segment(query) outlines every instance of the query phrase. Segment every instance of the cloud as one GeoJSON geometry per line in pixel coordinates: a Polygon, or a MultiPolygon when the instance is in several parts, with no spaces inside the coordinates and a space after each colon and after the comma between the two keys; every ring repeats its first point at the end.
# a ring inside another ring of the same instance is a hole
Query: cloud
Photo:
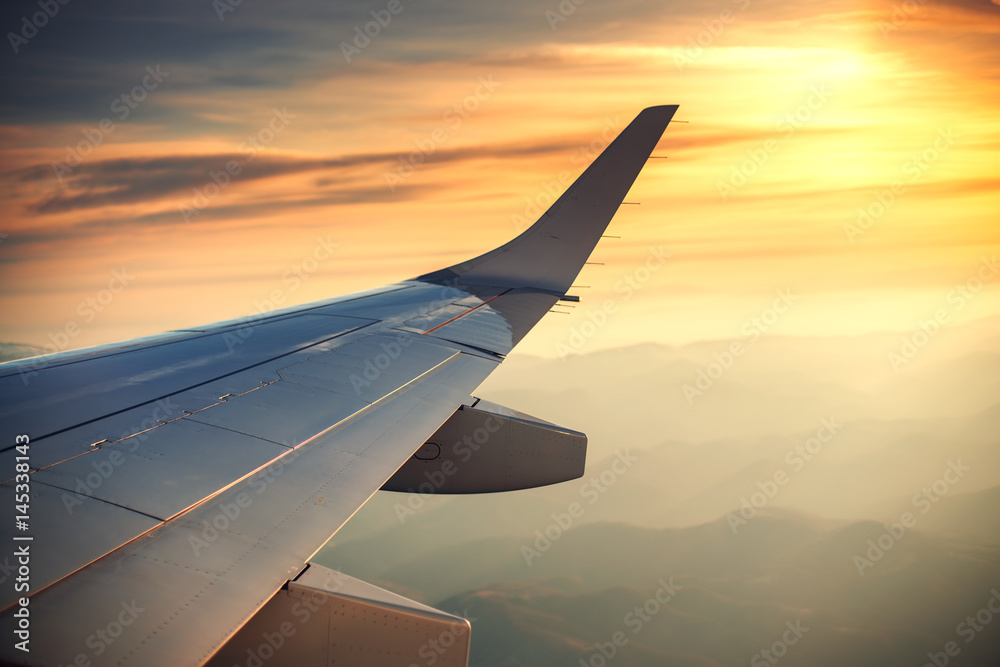
{"type": "MultiPolygon", "coordinates": [[[[353,44],[357,35],[384,6],[384,2],[323,2],[319,0],[292,0],[279,4],[243,2],[221,15],[213,8],[223,3],[178,3],[160,0],[139,3],[117,0],[98,3],[66,3],[17,53],[0,49],[5,76],[0,79],[0,113],[8,122],[31,123],[101,119],[112,99],[131,89],[145,66],[159,64],[175,73],[169,84],[172,95],[225,91],[282,90],[349,75],[358,62],[418,63],[473,62],[487,53],[533,51],[538,45],[631,43],[655,26],[665,46],[682,45],[693,29],[702,30],[702,21],[716,18],[723,6],[711,1],[657,3],[640,0],[606,3],[535,2],[522,0],[506,3],[458,3],[447,0],[407,1],[350,64],[344,57],[341,44],[353,44]]],[[[755,0],[741,15],[741,21],[785,20],[792,15],[808,16],[811,10],[776,0],[755,0]]],[[[38,11],[37,0],[5,3],[0,11],[0,25],[16,29],[24,18],[38,11]]],[[[845,0],[826,0],[816,3],[829,13],[847,4],[845,0]]],[[[183,118],[189,109],[173,103],[167,111],[183,118]]]]}
{"type": "MultiPolygon", "coordinates": [[[[232,178],[232,185],[238,186],[295,174],[315,174],[310,186],[320,190],[341,185],[347,187],[335,197],[328,193],[306,201],[317,203],[341,203],[349,201],[380,201],[382,192],[389,190],[383,181],[376,187],[357,182],[357,169],[367,165],[383,165],[391,169],[412,147],[404,146],[399,150],[352,154],[336,157],[312,157],[296,155],[231,153],[122,158],[86,161],[72,170],[56,186],[52,165],[39,162],[26,168],[0,175],[26,185],[34,185],[43,193],[27,201],[25,209],[34,214],[48,214],[169,199],[181,195],[188,197],[192,189],[202,188],[211,181],[211,174],[221,172],[233,161],[240,165],[239,173],[232,178]]],[[[566,136],[516,143],[484,144],[438,149],[422,158],[423,166],[444,165],[494,159],[519,159],[551,155],[568,155],[589,141],[586,136],[566,136]]],[[[706,128],[690,133],[677,133],[667,136],[661,152],[670,152],[683,160],[682,152],[765,140],[772,135],[765,132],[737,131],[726,128],[706,128]]]]}
{"type": "MultiPolygon", "coordinates": [[[[458,3],[454,0],[409,0],[351,64],[340,50],[387,0],[242,2],[220,20],[211,3],[73,1],[66,4],[19,53],[0,50],[0,136],[8,138],[0,152],[0,194],[9,206],[0,258],[1,282],[11,294],[69,275],[67,263],[92,272],[125,256],[144,266],[173,267],[194,255],[178,208],[232,159],[245,160],[236,147],[245,136],[262,128],[275,104],[297,115],[294,125],[244,169],[191,223],[220,243],[232,232],[249,266],[259,266],[275,254],[275,238],[288,243],[330,223],[372,257],[357,221],[383,225],[376,241],[393,252],[410,252],[435,224],[471,247],[509,232],[555,174],[581,168],[598,150],[608,118],[627,119],[646,103],[680,103],[685,124],[672,127],[656,152],[663,156],[637,184],[635,194],[670,207],[624,207],[619,219],[636,245],[658,243],[668,234],[659,217],[692,231],[710,226],[720,239],[750,239],[754,246],[791,246],[786,256],[755,264],[726,285],[799,279],[834,270],[879,285],[885,266],[953,265],[930,252],[845,261],[844,266],[799,261],[838,214],[848,220],[856,207],[895,177],[901,164],[937,126],[954,124],[964,139],[913,192],[914,217],[904,225],[882,225],[885,248],[932,236],[970,238],[990,210],[988,167],[996,153],[996,54],[996,6],[985,0],[950,0],[922,5],[917,15],[884,40],[876,24],[891,15],[890,3],[862,6],[852,0],[683,1],[458,3]],[[774,120],[800,106],[810,85],[826,81],[837,94],[726,207],[719,207],[716,182],[774,135],[774,120]],[[121,123],[109,105],[158,63],[171,77],[121,123]],[[448,126],[447,139],[392,192],[383,177],[439,126],[448,126]],[[107,116],[117,128],[59,183],[51,169],[107,116]],[[455,126],[442,121],[442,113],[472,96],[478,77],[492,74],[504,85],[455,126]],[[741,9],[722,33],[704,36],[723,9],[741,9]],[[695,53],[699,37],[706,46],[690,65],[676,66],[678,52],[695,53]],[[562,12],[553,31],[547,12],[562,12]]],[[[0,25],[16,31],[23,17],[38,11],[37,0],[15,1],[0,7],[0,25]]],[[[193,261],[185,275],[215,278],[193,261]]],[[[2,304],[13,313],[22,305],[9,299],[2,304]]]]}
{"type": "Polygon", "coordinates": [[[994,5],[1000,5],[1000,0],[991,0],[991,2],[984,0],[941,0],[942,4],[948,5],[974,12],[981,13],[989,13],[996,17],[996,10],[990,6],[991,3],[994,5]]]}
{"type": "MultiPolygon", "coordinates": [[[[35,214],[47,214],[168,199],[182,193],[187,196],[192,188],[202,188],[211,181],[211,174],[226,170],[226,165],[236,161],[241,170],[231,179],[234,186],[295,174],[313,173],[317,175],[310,185],[321,188],[344,182],[359,193],[353,196],[323,197],[316,201],[373,201],[369,194],[389,190],[383,182],[376,188],[357,188],[341,170],[352,170],[365,165],[379,164],[394,165],[406,150],[354,154],[332,158],[261,154],[249,159],[247,154],[232,153],[96,160],[83,163],[65,176],[61,185],[51,188],[54,178],[51,164],[37,164],[7,175],[24,184],[36,184],[48,189],[47,193],[28,202],[27,209],[35,214]]],[[[537,143],[480,145],[438,150],[425,158],[427,166],[487,159],[522,158],[570,151],[575,144],[567,140],[537,143]]]]}

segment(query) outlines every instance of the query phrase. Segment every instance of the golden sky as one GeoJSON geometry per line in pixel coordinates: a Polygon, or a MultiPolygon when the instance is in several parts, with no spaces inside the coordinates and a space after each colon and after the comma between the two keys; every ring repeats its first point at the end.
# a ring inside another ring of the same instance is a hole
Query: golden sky
{"type": "Polygon", "coordinates": [[[549,315],[518,349],[552,357],[611,299],[614,312],[575,351],[648,341],[672,343],[737,336],[783,292],[795,299],[766,331],[810,336],[910,330],[943,308],[949,324],[1000,314],[998,165],[1000,148],[1000,5],[986,1],[868,2],[554,2],[479,5],[415,1],[355,3],[223,4],[179,8],[170,4],[65,6],[29,39],[15,39],[35,4],[6,6],[0,176],[4,204],[0,232],[0,340],[66,349],[101,343],[258,312],[276,298],[285,306],[402,280],[461,261],[503,243],[525,227],[645,105],[680,104],[673,123],[630,194],[601,245],[578,281],[583,302],[571,315],[549,315]],[[646,264],[654,253],[670,253],[665,264],[646,264]]]}

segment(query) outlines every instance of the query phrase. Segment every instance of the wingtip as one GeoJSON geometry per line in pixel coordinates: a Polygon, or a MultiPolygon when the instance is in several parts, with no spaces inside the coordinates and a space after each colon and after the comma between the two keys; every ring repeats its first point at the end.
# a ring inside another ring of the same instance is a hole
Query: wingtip
{"type": "Polygon", "coordinates": [[[661,123],[666,127],[673,119],[679,108],[678,104],[671,104],[667,105],[657,105],[644,108],[636,117],[637,121],[641,119],[645,122],[661,123]]]}
{"type": "Polygon", "coordinates": [[[679,105],[659,105],[643,109],[635,118],[532,226],[510,242],[476,258],[418,278],[425,281],[459,280],[468,284],[487,284],[497,286],[534,288],[556,294],[564,294],[593,250],[677,110],[679,105]]]}

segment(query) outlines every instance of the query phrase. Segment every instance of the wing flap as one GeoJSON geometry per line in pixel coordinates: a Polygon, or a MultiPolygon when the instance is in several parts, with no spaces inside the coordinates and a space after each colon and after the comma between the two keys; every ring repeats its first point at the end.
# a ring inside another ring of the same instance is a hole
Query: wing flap
{"type": "Polygon", "coordinates": [[[330,569],[311,563],[307,570],[277,593],[208,663],[208,667],[230,667],[236,664],[247,664],[254,655],[264,663],[270,659],[285,665],[378,665],[382,667],[404,667],[433,664],[437,667],[466,667],[469,653],[470,623],[465,619],[444,613],[330,569]]]}

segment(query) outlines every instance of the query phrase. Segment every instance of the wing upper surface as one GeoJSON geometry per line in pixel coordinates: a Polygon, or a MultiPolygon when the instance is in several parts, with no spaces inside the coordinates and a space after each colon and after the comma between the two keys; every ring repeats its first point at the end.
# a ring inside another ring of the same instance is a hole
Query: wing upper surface
{"type": "Polygon", "coordinates": [[[142,623],[106,649],[98,664],[184,665],[202,663],[289,579],[294,578],[313,554],[413,451],[413,438],[426,438],[454,411],[454,405],[485,378],[498,362],[455,351],[451,356],[387,396],[199,505],[90,565],[87,577],[69,577],[35,596],[34,631],[61,638],[34,650],[31,658],[41,664],[60,664],[88,651],[87,640],[95,628],[87,624],[64,625],[65,609],[87,610],[88,617],[113,619],[123,603],[142,609],[142,623]]]}

